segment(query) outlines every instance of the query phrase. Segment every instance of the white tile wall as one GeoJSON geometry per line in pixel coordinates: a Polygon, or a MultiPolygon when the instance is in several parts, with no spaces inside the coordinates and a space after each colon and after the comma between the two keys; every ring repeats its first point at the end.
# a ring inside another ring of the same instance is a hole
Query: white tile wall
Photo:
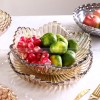
{"type": "Polygon", "coordinates": [[[83,4],[91,3],[96,2],[100,2],[99,0],[0,0],[0,9],[5,10],[5,11],[10,13],[12,15],[59,15],[63,14],[64,15],[68,14],[72,14],[73,10],[79,6],[83,4]]]}

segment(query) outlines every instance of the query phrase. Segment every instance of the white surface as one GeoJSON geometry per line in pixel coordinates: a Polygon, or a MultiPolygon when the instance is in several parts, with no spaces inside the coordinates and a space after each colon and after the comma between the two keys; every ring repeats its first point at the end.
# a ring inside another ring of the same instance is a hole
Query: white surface
{"type": "Polygon", "coordinates": [[[79,6],[84,4],[97,2],[98,4],[100,1],[98,0],[0,0],[0,9],[1,9],[6,11],[12,15],[21,15],[19,16],[23,15],[27,15],[25,16],[30,15],[61,15],[61,14],[65,15],[72,14],[75,8],[77,8],[79,6]]]}
{"type": "Polygon", "coordinates": [[[71,87],[68,89],[59,87],[54,89],[53,87],[49,88],[36,85],[34,85],[34,86],[27,82],[22,79],[21,79],[14,73],[9,64],[7,60],[7,53],[9,50],[9,46],[12,42],[12,38],[14,34],[15,30],[16,32],[17,27],[21,26],[28,27],[37,28],[42,25],[52,21],[57,21],[60,23],[61,23],[66,26],[67,29],[71,29],[77,31],[81,31],[81,30],[75,23],[72,16],[70,15],[68,16],[17,16],[13,17],[12,15],[12,23],[7,32],[0,37],[0,84],[3,84],[7,86],[13,90],[18,97],[18,100],[74,100],[75,97],[81,90],[89,88],[90,89],[91,89],[89,93],[84,96],[81,100],[87,100],[89,96],[96,87],[100,82],[100,63],[99,65],[100,59],[99,61],[100,55],[100,37],[92,37],[92,43],[93,59],[93,63],[91,68],[87,74],[81,79],[71,87]]]}

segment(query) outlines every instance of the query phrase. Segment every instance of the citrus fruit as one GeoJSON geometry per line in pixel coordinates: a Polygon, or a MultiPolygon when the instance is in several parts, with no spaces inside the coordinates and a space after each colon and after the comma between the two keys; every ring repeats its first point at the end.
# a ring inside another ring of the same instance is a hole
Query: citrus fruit
{"type": "Polygon", "coordinates": [[[68,46],[68,42],[66,38],[63,38],[65,37],[60,34],[56,34],[57,38],[57,41],[62,41],[66,43],[66,46],[68,46]]]}
{"type": "Polygon", "coordinates": [[[62,55],[62,60],[63,66],[71,66],[75,61],[75,55],[76,55],[74,51],[70,50],[66,50],[68,51],[66,53],[62,55]]]}
{"type": "Polygon", "coordinates": [[[61,41],[58,41],[56,42],[52,44],[51,43],[50,50],[51,53],[61,54],[65,53],[67,51],[67,47],[65,43],[61,41]]]}
{"type": "Polygon", "coordinates": [[[62,66],[62,59],[60,55],[51,55],[50,57],[51,63],[57,66],[62,66]]]}
{"type": "Polygon", "coordinates": [[[69,40],[68,41],[68,49],[73,51],[76,52],[78,51],[78,44],[76,40],[75,39],[71,39],[69,40]]]}
{"type": "Polygon", "coordinates": [[[49,46],[53,43],[57,41],[57,38],[55,34],[51,33],[48,33],[44,34],[41,38],[41,42],[43,46],[49,46]]]}

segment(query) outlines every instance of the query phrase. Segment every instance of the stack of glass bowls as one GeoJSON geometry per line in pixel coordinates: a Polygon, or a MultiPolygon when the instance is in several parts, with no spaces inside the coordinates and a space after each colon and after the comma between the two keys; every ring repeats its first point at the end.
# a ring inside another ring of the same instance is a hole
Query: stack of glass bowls
{"type": "Polygon", "coordinates": [[[15,33],[13,41],[13,44],[10,45],[10,51],[8,55],[9,55],[9,58],[10,64],[15,73],[19,75],[22,78],[30,82],[30,83],[34,83],[34,81],[38,81],[40,83],[45,83],[49,85],[54,84],[52,85],[65,84],[70,85],[76,81],[77,80],[78,80],[87,73],[91,66],[92,60],[92,53],[90,49],[91,49],[91,40],[89,34],[80,32],[75,32],[69,33],[65,28],[65,27],[55,21],[53,22],[49,22],[49,23],[44,25],[38,29],[34,29],[26,27],[19,27],[15,33]],[[79,49],[77,53],[76,54],[76,62],[71,66],[67,67],[67,66],[61,67],[51,66],[53,65],[47,64],[42,65],[36,64],[28,64],[25,60],[21,59],[21,58],[17,53],[16,44],[17,44],[20,37],[26,34],[29,35],[27,34],[35,35],[40,37],[44,34],[49,32],[51,32],[55,34],[59,34],[58,33],[62,35],[66,38],[68,39],[72,38],[77,40],[79,47],[79,49]],[[42,66],[43,70],[39,69],[39,66],[42,66]]]}

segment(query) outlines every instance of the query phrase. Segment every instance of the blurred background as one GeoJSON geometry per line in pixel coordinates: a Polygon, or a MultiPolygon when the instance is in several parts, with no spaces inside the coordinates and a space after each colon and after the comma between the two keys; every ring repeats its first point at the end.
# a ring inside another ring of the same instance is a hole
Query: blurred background
{"type": "Polygon", "coordinates": [[[5,11],[9,13],[10,15],[17,16],[23,16],[27,15],[25,16],[36,15],[71,15],[73,13],[74,9],[81,5],[89,3],[99,3],[100,1],[98,0],[0,0],[0,9],[5,11]]]}

